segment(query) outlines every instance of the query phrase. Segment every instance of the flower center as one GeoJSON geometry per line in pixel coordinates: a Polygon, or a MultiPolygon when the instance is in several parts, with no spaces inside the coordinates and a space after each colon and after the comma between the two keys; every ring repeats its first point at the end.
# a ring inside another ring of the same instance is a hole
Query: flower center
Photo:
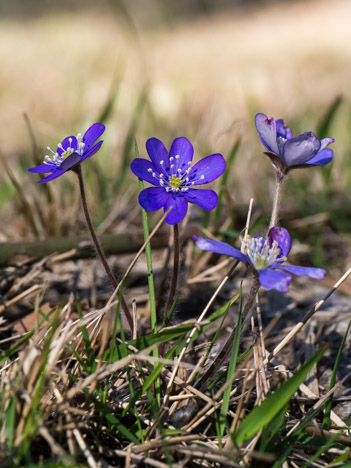
{"type": "Polygon", "coordinates": [[[53,154],[51,156],[47,155],[45,157],[44,164],[54,164],[58,167],[60,167],[62,163],[67,157],[71,155],[75,152],[81,156],[84,152],[85,143],[82,141],[83,139],[82,135],[79,133],[76,138],[77,140],[77,149],[72,147],[72,138],[68,138],[69,146],[65,149],[62,145],[62,143],[58,144],[58,148],[62,150],[61,154],[59,154],[58,151],[55,152],[49,147],[46,148],[53,154]]]}
{"type": "Polygon", "coordinates": [[[262,270],[267,268],[276,262],[282,263],[286,259],[283,257],[279,257],[281,250],[278,243],[274,240],[271,246],[268,240],[262,237],[258,237],[254,238],[249,237],[246,241],[246,246],[247,254],[257,270],[262,270]]]}
{"type": "Polygon", "coordinates": [[[286,144],[287,139],[281,136],[278,136],[277,138],[277,142],[280,155],[284,154],[283,153],[283,149],[285,142],[286,144]]]}
{"type": "MultiPolygon", "coordinates": [[[[169,160],[170,164],[168,168],[164,167],[164,162],[162,159],[159,164],[165,169],[164,172],[160,172],[159,175],[150,168],[147,170],[152,173],[152,175],[167,192],[185,192],[194,185],[194,182],[189,180],[189,174],[191,170],[191,162],[189,161],[186,166],[184,163],[182,167],[177,167],[177,163],[180,158],[179,154],[174,157],[170,157],[169,160]]],[[[199,179],[204,179],[203,174],[199,179]]]]}
{"type": "Polygon", "coordinates": [[[175,189],[175,190],[179,189],[179,188],[183,183],[184,182],[180,176],[173,175],[169,178],[169,182],[171,189],[175,189]]]}

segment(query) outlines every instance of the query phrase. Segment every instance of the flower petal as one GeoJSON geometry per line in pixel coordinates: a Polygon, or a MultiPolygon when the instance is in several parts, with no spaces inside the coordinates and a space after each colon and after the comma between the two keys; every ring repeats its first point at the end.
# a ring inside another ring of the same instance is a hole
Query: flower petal
{"type": "Polygon", "coordinates": [[[164,145],[161,141],[156,138],[149,138],[146,143],[146,148],[149,156],[152,161],[157,172],[162,172],[166,175],[165,169],[168,168],[169,170],[169,159],[168,152],[164,145]]]}
{"type": "Polygon", "coordinates": [[[300,276],[307,276],[314,279],[320,279],[318,280],[324,279],[326,275],[326,271],[324,269],[318,268],[308,267],[289,265],[284,265],[282,266],[280,265],[276,268],[282,269],[290,273],[300,276]]]}
{"type": "Polygon", "coordinates": [[[101,147],[101,146],[103,143],[103,141],[99,141],[98,143],[89,149],[89,151],[88,151],[81,156],[81,161],[82,161],[92,156],[98,152],[101,147]]]}
{"type": "Polygon", "coordinates": [[[278,258],[283,257],[287,257],[290,251],[291,247],[291,237],[289,233],[285,228],[273,226],[270,230],[268,234],[268,236],[269,242],[271,247],[273,243],[273,241],[276,241],[281,250],[280,254],[279,254],[278,258]]]}
{"type": "Polygon", "coordinates": [[[164,208],[165,213],[169,207],[172,206],[172,209],[168,215],[165,220],[168,224],[173,225],[177,224],[182,221],[185,216],[187,211],[188,203],[185,198],[179,195],[173,194],[169,194],[168,193],[169,197],[166,202],[164,208]]]}
{"type": "Polygon", "coordinates": [[[287,292],[292,278],[291,276],[285,273],[278,271],[270,269],[266,269],[264,270],[259,270],[259,281],[262,286],[266,289],[271,290],[269,289],[274,289],[281,292],[287,292]]]}
{"type": "Polygon", "coordinates": [[[191,143],[187,138],[183,137],[177,137],[173,142],[170,149],[169,154],[170,164],[174,164],[174,167],[171,173],[176,173],[178,169],[181,169],[182,174],[188,169],[193,158],[194,149],[191,143]]]}
{"type": "Polygon", "coordinates": [[[287,126],[282,119],[278,119],[277,121],[276,119],[276,125],[277,137],[281,137],[285,139],[286,140],[288,140],[292,138],[292,132],[290,128],[288,127],[287,126]]]}
{"type": "Polygon", "coordinates": [[[313,158],[309,160],[306,164],[313,165],[317,165],[322,166],[328,164],[333,158],[333,150],[328,148],[323,149],[323,150],[318,152],[313,158]]]}
{"type": "Polygon", "coordinates": [[[321,140],[320,139],[321,144],[320,151],[321,151],[325,148],[330,144],[336,141],[335,140],[335,139],[327,137],[325,138],[321,140]]]}
{"type": "Polygon", "coordinates": [[[60,166],[60,170],[65,172],[71,169],[75,166],[81,162],[81,158],[79,154],[77,153],[73,153],[69,156],[62,162],[60,166]]]}
{"type": "Polygon", "coordinates": [[[99,123],[94,123],[85,133],[83,137],[83,141],[85,144],[84,148],[84,152],[88,151],[90,148],[99,137],[103,134],[105,130],[105,126],[103,124],[99,123]]]}
{"type": "Polygon", "coordinates": [[[139,195],[139,203],[145,210],[150,211],[156,211],[165,206],[170,196],[163,188],[155,187],[151,187],[143,190],[139,195]]]}
{"type": "Polygon", "coordinates": [[[287,166],[292,166],[306,163],[315,156],[318,152],[320,148],[321,144],[320,140],[311,132],[307,132],[289,140],[284,144],[283,151],[283,159],[287,166]]]}
{"type": "Polygon", "coordinates": [[[137,158],[132,161],[130,166],[131,170],[137,177],[150,183],[153,185],[159,185],[158,179],[151,174],[155,174],[156,169],[155,168],[151,161],[141,158],[137,158]]]}
{"type": "Polygon", "coordinates": [[[212,210],[217,206],[218,202],[218,197],[215,191],[211,190],[201,189],[188,189],[184,194],[184,196],[188,202],[193,203],[206,210],[212,210]]]}
{"type": "Polygon", "coordinates": [[[230,256],[235,258],[245,263],[252,264],[248,257],[241,252],[239,250],[224,242],[213,240],[206,238],[204,238],[194,235],[192,237],[195,242],[197,247],[201,250],[211,251],[218,254],[230,256]]]}
{"type": "Polygon", "coordinates": [[[52,163],[44,163],[36,167],[28,169],[29,172],[36,173],[43,173],[52,172],[56,170],[57,170],[58,166],[56,164],[52,163]]]}
{"type": "Polygon", "coordinates": [[[66,172],[66,171],[58,169],[59,170],[57,170],[51,174],[44,178],[39,181],[38,182],[38,183],[42,183],[47,182],[56,178],[60,176],[66,172]]]}
{"type": "Polygon", "coordinates": [[[69,148],[69,147],[74,149],[75,150],[77,149],[78,143],[77,145],[77,140],[75,136],[68,136],[61,142],[60,146],[57,147],[57,153],[60,155],[69,148]]]}
{"type": "Polygon", "coordinates": [[[221,154],[213,154],[202,159],[197,163],[192,168],[189,174],[189,181],[187,185],[193,184],[198,185],[206,184],[216,179],[224,173],[226,166],[225,160],[221,154]]]}
{"type": "Polygon", "coordinates": [[[260,139],[264,146],[271,152],[275,154],[279,155],[279,151],[277,141],[277,136],[276,123],[273,118],[268,118],[265,114],[259,113],[255,115],[255,125],[257,130],[259,134],[260,139]]]}

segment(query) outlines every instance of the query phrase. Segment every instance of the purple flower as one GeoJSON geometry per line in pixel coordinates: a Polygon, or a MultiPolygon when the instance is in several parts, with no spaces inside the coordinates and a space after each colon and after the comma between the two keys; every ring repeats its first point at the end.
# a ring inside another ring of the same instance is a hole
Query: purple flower
{"type": "Polygon", "coordinates": [[[79,132],[78,137],[72,136],[66,137],[58,146],[55,153],[50,147],[46,148],[51,152],[51,155],[46,155],[43,163],[36,167],[27,170],[34,173],[44,173],[51,172],[48,176],[40,180],[38,183],[46,182],[55,179],[76,166],[89,157],[95,154],[100,148],[103,142],[104,141],[100,141],[94,145],[97,139],[102,135],[105,130],[105,126],[99,123],[94,123],[85,133],[83,137],[79,132]]]}
{"type": "Polygon", "coordinates": [[[213,190],[195,189],[194,186],[210,183],[225,172],[225,160],[221,154],[214,154],[204,158],[191,167],[193,156],[193,146],[186,137],[175,138],[172,144],[169,153],[161,141],[155,138],[147,139],[146,148],[151,161],[140,158],[134,159],[131,165],[132,172],[141,179],[146,181],[155,186],[143,190],[139,195],[139,203],[146,211],[155,211],[163,208],[165,212],[170,206],[172,209],[166,218],[166,222],[171,225],[179,223],[186,215],[188,202],[196,204],[206,210],[211,210],[217,206],[218,200],[217,194],[213,190]]]}
{"type": "Polygon", "coordinates": [[[261,141],[267,150],[267,154],[276,168],[282,171],[282,173],[286,173],[291,169],[312,166],[320,166],[328,164],[333,158],[333,149],[325,148],[336,140],[330,138],[318,139],[313,132],[307,132],[294,138],[290,129],[287,127],[282,119],[277,120],[268,117],[262,113],[258,113],[255,118],[255,124],[261,141]]]}
{"type": "Polygon", "coordinates": [[[323,279],[326,274],[325,270],[318,268],[298,266],[284,265],[291,248],[291,237],[286,229],[278,227],[272,227],[268,234],[268,238],[261,237],[247,238],[246,245],[247,256],[227,243],[194,236],[192,236],[197,246],[200,250],[208,250],[223,255],[227,255],[235,258],[247,264],[258,276],[260,284],[266,289],[275,289],[281,292],[287,292],[292,278],[291,273],[300,276],[307,276],[314,279],[323,279]],[[285,270],[283,272],[278,270],[285,270]]]}

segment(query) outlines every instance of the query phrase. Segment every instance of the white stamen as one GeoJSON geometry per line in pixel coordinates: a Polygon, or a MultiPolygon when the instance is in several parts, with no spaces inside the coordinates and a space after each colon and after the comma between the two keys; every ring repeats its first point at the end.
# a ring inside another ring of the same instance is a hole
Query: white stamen
{"type": "Polygon", "coordinates": [[[274,240],[270,246],[269,240],[262,237],[253,238],[247,237],[246,244],[247,254],[254,265],[256,269],[261,270],[266,268],[270,266],[274,263],[278,261],[281,263],[285,260],[285,257],[279,257],[281,250],[276,240],[274,240]]]}

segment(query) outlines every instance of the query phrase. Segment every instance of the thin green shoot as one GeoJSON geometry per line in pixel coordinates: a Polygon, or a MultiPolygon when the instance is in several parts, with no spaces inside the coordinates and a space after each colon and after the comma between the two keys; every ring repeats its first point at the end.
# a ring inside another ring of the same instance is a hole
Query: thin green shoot
{"type": "Polygon", "coordinates": [[[218,203],[216,208],[214,212],[214,227],[216,231],[219,225],[221,213],[223,198],[224,193],[227,182],[228,177],[231,170],[241,142],[240,135],[235,140],[228,157],[226,161],[226,169],[220,180],[220,184],[218,192],[218,203]]]}
{"type": "Polygon", "coordinates": [[[271,422],[287,403],[303,382],[313,367],[319,360],[322,356],[325,350],[323,347],[306,363],[288,380],[276,391],[270,395],[258,406],[251,411],[240,424],[237,430],[232,436],[236,446],[240,447],[241,445],[265,426],[271,422]]]}
{"type": "MultiPolygon", "coordinates": [[[[345,332],[338,351],[330,381],[329,390],[333,388],[336,383],[336,379],[339,366],[342,354],[351,325],[351,319],[345,332]]],[[[330,417],[332,408],[332,402],[333,396],[332,394],[326,402],[325,410],[323,421],[323,429],[330,430],[331,421],[330,417]]]]}
{"type": "Polygon", "coordinates": [[[160,330],[168,326],[169,322],[170,322],[176,306],[178,300],[178,296],[175,296],[174,302],[173,303],[165,319],[160,328],[160,330]]]}
{"type": "Polygon", "coordinates": [[[127,173],[129,169],[130,162],[130,155],[132,150],[134,138],[141,116],[143,110],[147,101],[148,97],[148,89],[146,86],[140,93],[136,106],[134,110],[130,124],[125,141],[124,147],[122,153],[122,160],[113,190],[113,193],[117,193],[120,189],[121,186],[126,179],[127,173]]]}
{"type": "MultiPolygon", "coordinates": [[[[228,368],[226,382],[232,381],[235,373],[238,354],[240,342],[240,337],[242,322],[242,283],[240,289],[238,319],[234,338],[233,345],[228,368]]],[[[225,423],[229,408],[230,395],[232,388],[232,384],[225,389],[223,396],[223,401],[220,410],[220,428],[219,447],[222,448],[222,438],[224,433],[225,427],[225,423]]]]}

